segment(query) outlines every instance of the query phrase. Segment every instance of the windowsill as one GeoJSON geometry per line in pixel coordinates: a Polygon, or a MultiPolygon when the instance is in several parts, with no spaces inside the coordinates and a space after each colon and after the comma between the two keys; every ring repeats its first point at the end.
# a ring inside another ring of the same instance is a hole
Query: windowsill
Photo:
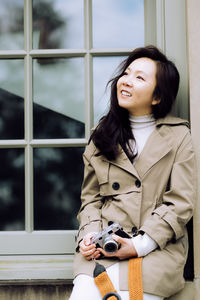
{"type": "Polygon", "coordinates": [[[8,280],[10,284],[23,284],[48,284],[53,283],[64,284],[71,283],[73,278],[73,269],[72,271],[73,263],[73,255],[32,255],[27,256],[0,256],[0,285],[5,284],[8,280]]]}
{"type": "MultiPolygon", "coordinates": [[[[16,256],[0,256],[0,286],[8,286],[10,287],[16,285],[26,286],[59,285],[69,285],[71,289],[73,275],[72,271],[73,261],[73,255],[31,255],[27,256],[21,255],[16,256]]],[[[171,299],[189,299],[193,298],[194,291],[196,284],[194,278],[194,282],[187,282],[185,287],[176,297],[171,299]]]]}

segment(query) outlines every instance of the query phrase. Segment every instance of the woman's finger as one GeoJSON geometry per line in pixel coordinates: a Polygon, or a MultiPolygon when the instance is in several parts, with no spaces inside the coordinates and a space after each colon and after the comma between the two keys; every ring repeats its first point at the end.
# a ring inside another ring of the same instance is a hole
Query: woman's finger
{"type": "Polygon", "coordinates": [[[98,251],[106,257],[115,257],[116,256],[116,252],[111,253],[107,252],[103,249],[101,248],[97,248],[98,251]]]}
{"type": "Polygon", "coordinates": [[[86,234],[83,239],[84,244],[86,245],[90,245],[92,243],[92,239],[96,233],[97,232],[91,232],[87,234],[86,234]]]}
{"type": "Polygon", "coordinates": [[[84,256],[90,256],[95,253],[96,250],[94,249],[89,250],[85,251],[84,252],[81,248],[80,251],[80,253],[84,256]]]}
{"type": "Polygon", "coordinates": [[[88,260],[94,259],[98,259],[100,256],[100,255],[99,251],[96,250],[94,251],[83,252],[82,255],[88,260]]]}
{"type": "Polygon", "coordinates": [[[127,243],[127,238],[123,238],[115,234],[112,234],[112,238],[118,243],[122,245],[127,243]]]}
{"type": "Polygon", "coordinates": [[[97,249],[94,254],[92,256],[93,259],[98,259],[100,256],[101,254],[97,249]]]}
{"type": "Polygon", "coordinates": [[[82,251],[87,251],[93,249],[95,249],[95,245],[93,244],[87,245],[82,241],[79,246],[82,251]]]}

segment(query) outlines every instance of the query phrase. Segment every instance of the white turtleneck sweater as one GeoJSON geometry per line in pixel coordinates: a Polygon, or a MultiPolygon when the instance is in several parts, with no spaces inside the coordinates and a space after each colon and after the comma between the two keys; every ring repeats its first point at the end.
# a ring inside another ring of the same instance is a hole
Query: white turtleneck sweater
{"type": "MultiPolygon", "coordinates": [[[[131,115],[129,117],[130,123],[134,137],[135,137],[136,146],[134,152],[138,154],[137,155],[134,161],[135,162],[139,156],[143,149],[147,141],[147,140],[155,128],[155,120],[152,115],[139,116],[135,116],[131,115]]],[[[143,235],[140,234],[135,237],[132,238],[132,241],[135,248],[139,257],[144,256],[156,249],[158,246],[156,242],[148,235],[146,233],[143,235]]]]}
{"type": "Polygon", "coordinates": [[[135,154],[137,151],[137,156],[135,160],[136,161],[138,156],[139,156],[142,151],[147,140],[151,133],[154,131],[155,127],[155,120],[152,115],[138,116],[134,116],[130,115],[129,117],[130,123],[134,137],[135,137],[136,145],[135,154]]]}

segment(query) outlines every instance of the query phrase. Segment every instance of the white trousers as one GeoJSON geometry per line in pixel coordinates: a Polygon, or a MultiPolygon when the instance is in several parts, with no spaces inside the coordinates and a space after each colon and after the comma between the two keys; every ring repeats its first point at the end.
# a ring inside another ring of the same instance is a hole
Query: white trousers
{"type": "MultiPolygon", "coordinates": [[[[94,282],[93,278],[87,275],[82,274],[77,276],[74,280],[74,285],[72,293],[69,299],[70,300],[102,300],[102,298],[98,289],[94,282]]],[[[117,263],[107,268],[107,272],[115,288],[120,296],[121,296],[122,300],[129,300],[129,292],[127,291],[120,291],[119,288],[119,263],[117,263]]],[[[143,295],[143,300],[162,300],[165,299],[159,296],[158,296],[145,293],[143,295]]]]}

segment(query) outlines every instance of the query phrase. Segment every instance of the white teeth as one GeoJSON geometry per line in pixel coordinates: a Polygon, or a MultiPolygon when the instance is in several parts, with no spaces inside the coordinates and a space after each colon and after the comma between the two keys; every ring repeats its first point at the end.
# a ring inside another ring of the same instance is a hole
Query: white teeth
{"type": "Polygon", "coordinates": [[[131,94],[125,91],[122,91],[121,94],[125,96],[131,97],[131,94]]]}

